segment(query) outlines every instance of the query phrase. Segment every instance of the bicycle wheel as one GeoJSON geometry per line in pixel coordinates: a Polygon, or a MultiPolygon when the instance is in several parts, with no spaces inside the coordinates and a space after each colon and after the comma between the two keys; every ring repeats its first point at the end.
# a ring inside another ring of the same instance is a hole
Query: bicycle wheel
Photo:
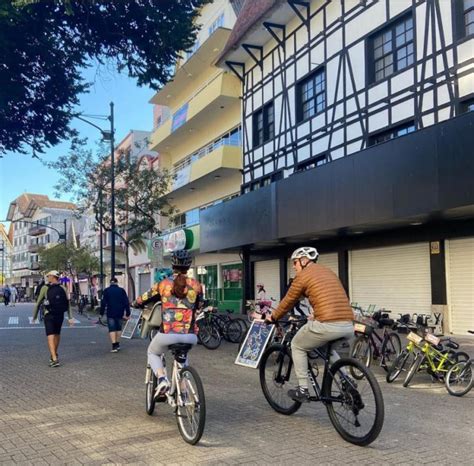
{"type": "Polygon", "coordinates": [[[323,400],[326,405],[329,417],[335,429],[344,440],[363,447],[373,442],[380,434],[384,421],[384,402],[380,387],[372,372],[359,361],[351,358],[342,358],[334,363],[326,373],[324,378],[322,392],[323,400]],[[346,375],[355,371],[362,375],[356,382],[346,375]]]}
{"type": "Polygon", "coordinates": [[[449,393],[454,396],[460,397],[468,393],[474,385],[474,380],[472,368],[472,360],[467,361],[462,361],[455,364],[450,368],[445,378],[445,385],[448,392],[449,393]]]}
{"type": "Polygon", "coordinates": [[[260,362],[259,370],[260,382],[263,393],[267,401],[274,410],[281,414],[290,415],[296,412],[301,406],[301,402],[294,401],[287,394],[288,389],[291,388],[290,381],[290,377],[296,384],[296,379],[293,368],[293,364],[290,352],[287,348],[280,344],[275,344],[267,348],[264,353],[260,362]]]}
{"type": "Polygon", "coordinates": [[[157,380],[156,376],[153,372],[149,366],[147,366],[146,383],[146,411],[148,415],[152,415],[154,411],[155,405],[155,401],[154,397],[157,385],[157,380]]]}
{"type": "Polygon", "coordinates": [[[178,383],[180,384],[180,391],[179,395],[181,399],[177,401],[177,409],[176,413],[178,428],[183,439],[189,444],[194,445],[201,439],[205,427],[206,413],[206,406],[203,385],[198,373],[194,368],[187,366],[180,371],[178,383]]]}
{"type": "MultiPolygon", "coordinates": [[[[350,357],[355,359],[363,363],[366,367],[370,366],[372,359],[372,347],[369,338],[363,335],[359,335],[353,342],[350,351],[350,357]]],[[[354,378],[358,379],[363,377],[363,374],[359,374],[356,368],[352,366],[351,370],[351,374],[354,378]]]]}
{"type": "Polygon", "coordinates": [[[242,328],[240,324],[237,320],[232,320],[227,324],[226,329],[226,333],[228,341],[232,343],[239,343],[243,332],[242,328]]]}
{"type": "Polygon", "coordinates": [[[402,372],[406,372],[412,364],[414,359],[414,353],[405,349],[398,356],[393,362],[391,366],[388,368],[387,373],[386,379],[387,383],[391,383],[395,381],[399,376],[402,372]]]}
{"type": "Polygon", "coordinates": [[[468,354],[462,351],[460,351],[454,353],[454,358],[456,362],[467,362],[470,358],[468,354]]]}
{"type": "Polygon", "coordinates": [[[396,333],[392,332],[386,336],[383,344],[381,349],[382,357],[381,365],[384,370],[388,372],[388,368],[391,363],[397,358],[401,351],[401,344],[400,337],[396,333]]]}
{"type": "Polygon", "coordinates": [[[221,335],[216,327],[210,323],[206,322],[199,325],[199,333],[200,339],[203,345],[208,349],[212,350],[216,349],[220,346],[222,339],[221,335]]]}
{"type": "Polygon", "coordinates": [[[413,362],[408,370],[406,377],[403,383],[403,387],[408,387],[414,376],[419,370],[421,365],[424,362],[425,358],[425,354],[420,352],[415,355],[413,362]]]}

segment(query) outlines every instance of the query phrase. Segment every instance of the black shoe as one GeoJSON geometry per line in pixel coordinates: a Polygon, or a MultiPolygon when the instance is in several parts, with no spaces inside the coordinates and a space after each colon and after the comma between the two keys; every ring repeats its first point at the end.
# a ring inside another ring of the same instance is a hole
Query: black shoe
{"type": "Polygon", "coordinates": [[[292,389],[288,391],[288,396],[293,400],[299,402],[308,402],[310,401],[310,397],[308,389],[298,386],[294,389],[292,389]]]}
{"type": "Polygon", "coordinates": [[[49,365],[50,365],[51,368],[55,368],[60,366],[60,364],[59,360],[51,360],[49,365]]]}

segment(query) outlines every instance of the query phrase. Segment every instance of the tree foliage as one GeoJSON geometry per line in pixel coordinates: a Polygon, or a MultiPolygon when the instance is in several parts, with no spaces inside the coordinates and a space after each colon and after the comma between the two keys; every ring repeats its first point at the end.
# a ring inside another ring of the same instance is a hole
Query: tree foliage
{"type": "Polygon", "coordinates": [[[99,260],[87,246],[75,247],[70,244],[61,243],[48,248],[41,248],[39,251],[39,260],[40,268],[44,271],[52,270],[67,271],[75,275],[84,274],[91,276],[99,271],[99,260]]]}
{"type": "Polygon", "coordinates": [[[171,77],[172,67],[180,51],[189,49],[193,44],[197,30],[194,20],[198,9],[210,0],[130,0],[124,1],[90,0],[0,0],[0,153],[8,151],[25,152],[25,146],[31,146],[35,152],[39,152],[74,134],[69,125],[80,93],[87,91],[89,85],[81,76],[81,71],[94,60],[100,64],[112,65],[119,71],[126,71],[130,77],[136,78],[139,86],[147,85],[156,90],[171,77]]]}

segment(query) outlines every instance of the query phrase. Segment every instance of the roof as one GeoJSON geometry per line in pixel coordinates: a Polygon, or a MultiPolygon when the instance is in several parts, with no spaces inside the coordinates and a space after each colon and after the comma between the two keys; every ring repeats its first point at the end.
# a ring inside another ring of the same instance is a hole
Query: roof
{"type": "Polygon", "coordinates": [[[8,219],[12,221],[15,207],[25,216],[29,217],[32,215],[26,215],[31,213],[38,208],[50,208],[70,210],[76,210],[76,205],[69,202],[50,200],[47,195],[24,193],[10,203],[8,214],[8,219]]]}
{"type": "Polygon", "coordinates": [[[239,43],[252,28],[270,9],[277,5],[278,0],[246,0],[242,7],[231,34],[222,53],[217,61],[218,63],[223,60],[229,51],[238,47],[239,43]]]}

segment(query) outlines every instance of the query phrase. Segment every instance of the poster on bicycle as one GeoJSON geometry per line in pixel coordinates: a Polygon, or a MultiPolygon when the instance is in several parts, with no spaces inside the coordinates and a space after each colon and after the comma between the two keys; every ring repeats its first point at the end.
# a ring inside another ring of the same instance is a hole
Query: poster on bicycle
{"type": "Polygon", "coordinates": [[[264,320],[254,320],[241,347],[236,359],[235,364],[253,368],[258,368],[259,363],[264,351],[274,332],[275,326],[265,324],[264,320]]]}
{"type": "Polygon", "coordinates": [[[131,309],[131,314],[124,327],[122,333],[122,338],[131,339],[135,336],[135,330],[136,330],[141,318],[142,314],[142,310],[138,309],[131,309]]]}

